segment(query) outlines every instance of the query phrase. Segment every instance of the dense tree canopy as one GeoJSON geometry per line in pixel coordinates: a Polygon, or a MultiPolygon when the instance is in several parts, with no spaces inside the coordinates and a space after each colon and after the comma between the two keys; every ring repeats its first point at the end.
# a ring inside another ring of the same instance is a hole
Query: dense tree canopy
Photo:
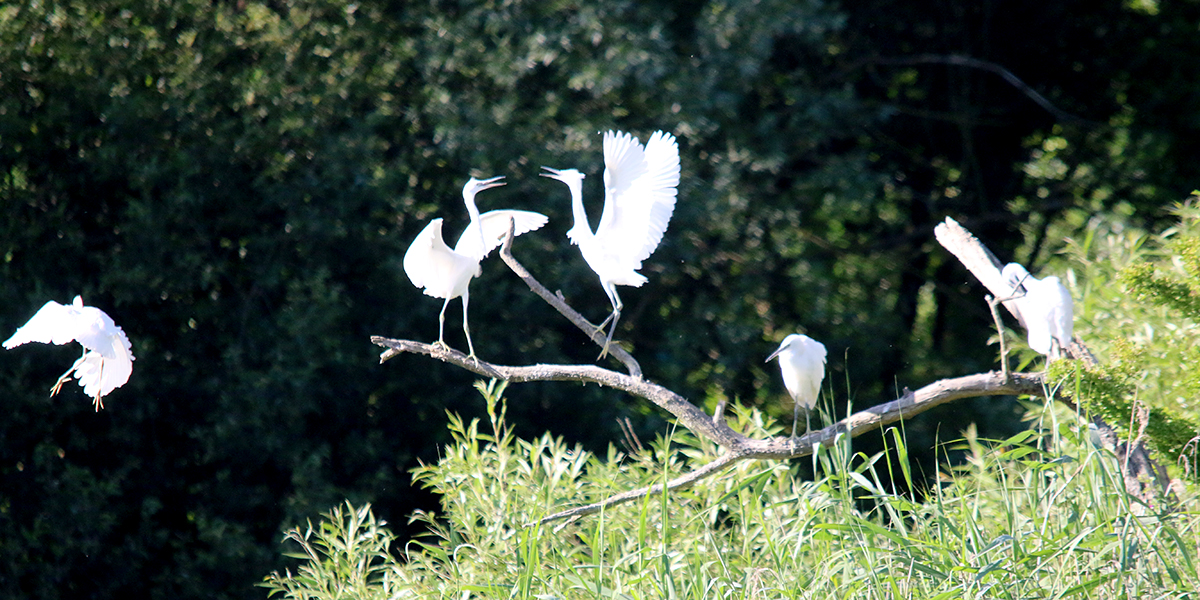
{"type": "MultiPolygon", "coordinates": [[[[650,283],[628,294],[618,339],[631,343],[648,376],[702,404],[726,397],[781,408],[782,387],[762,361],[785,334],[803,330],[830,348],[829,386],[837,400],[877,400],[902,386],[991,367],[987,309],[961,270],[932,245],[932,224],[951,214],[1034,271],[1091,214],[1114,211],[1150,224],[1198,182],[1196,79],[1183,70],[1196,54],[1197,3],[1097,2],[947,5],[938,2],[733,0],[705,2],[341,2],[330,0],[20,0],[0,6],[0,334],[6,337],[49,298],[68,303],[75,293],[111,314],[134,342],[134,375],[98,415],[73,385],[48,400],[45,391],[74,357],[63,347],[26,347],[0,354],[0,593],[8,597],[259,597],[252,584],[277,567],[279,533],[347,499],[372,502],[393,524],[430,499],[411,487],[408,471],[445,441],[445,411],[479,411],[469,376],[409,356],[379,367],[371,333],[434,340],[439,303],[408,285],[399,266],[406,245],[431,217],[444,216],[451,236],[466,223],[458,190],[469,176],[507,175],[509,185],[480,198],[482,205],[543,211],[551,224],[518,240],[515,253],[545,282],[596,321],[608,311],[599,283],[566,239],[570,201],[561,185],[535,177],[540,164],[585,171],[585,201],[599,214],[602,130],[672,131],[680,140],[683,171],[678,206],[664,242],[643,270],[650,283]]],[[[472,332],[479,355],[500,363],[592,362],[596,349],[531,295],[495,260],[472,286],[472,332]]],[[[617,418],[630,418],[644,434],[662,424],[662,414],[599,389],[534,385],[510,388],[510,420],[530,435],[549,430],[599,449],[618,437],[617,418]]],[[[912,430],[958,430],[981,414],[1013,416],[1012,407],[981,404],[949,421],[927,415],[912,430]]],[[[450,345],[464,346],[452,308],[446,334],[450,345]]]]}

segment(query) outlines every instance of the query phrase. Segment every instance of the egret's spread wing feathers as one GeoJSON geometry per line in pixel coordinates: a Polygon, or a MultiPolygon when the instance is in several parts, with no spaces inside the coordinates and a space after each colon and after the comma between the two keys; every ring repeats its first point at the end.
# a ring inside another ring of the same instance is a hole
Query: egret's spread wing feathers
{"type": "MultiPolygon", "coordinates": [[[[652,135],[641,154],[643,162],[635,177],[629,180],[623,171],[610,178],[607,173],[615,170],[610,164],[606,170],[606,199],[605,212],[596,236],[604,239],[606,247],[618,252],[622,262],[634,269],[640,268],[641,262],[650,256],[660,243],[674,209],[680,175],[680,167],[677,143],[673,135],[659,131],[652,135]],[[611,186],[607,185],[610,179],[621,184],[611,186]]],[[[621,169],[631,168],[623,161],[621,169]]]]}
{"type": "Polygon", "coordinates": [[[26,324],[17,329],[15,333],[2,344],[4,348],[9,349],[24,344],[33,342],[42,343],[51,343],[60,345],[72,342],[75,338],[75,311],[71,305],[63,305],[53,301],[47,301],[26,324]]]}
{"type": "Polygon", "coordinates": [[[417,236],[406,252],[403,262],[403,267],[406,274],[415,287],[424,288],[429,284],[430,276],[435,272],[434,255],[439,252],[449,252],[449,248],[445,245],[442,235],[442,227],[443,219],[437,218],[431,221],[417,236]]]}
{"type": "Polygon", "coordinates": [[[131,355],[131,345],[123,331],[108,315],[98,308],[90,307],[83,307],[77,310],[76,318],[76,340],[87,349],[98,353],[106,359],[117,359],[131,355]]]}
{"type": "Polygon", "coordinates": [[[544,226],[549,221],[546,216],[536,212],[520,210],[493,210],[480,215],[480,225],[483,231],[482,243],[478,234],[472,235],[473,230],[470,226],[460,237],[455,247],[454,251],[465,256],[483,258],[500,245],[509,230],[510,221],[515,221],[514,235],[518,236],[544,226]],[[480,247],[481,242],[485,247],[480,247]]]}
{"type": "MultiPolygon", "coordinates": [[[[637,138],[628,133],[609,131],[603,135],[603,152],[605,165],[604,180],[606,199],[624,193],[637,178],[641,177],[646,170],[645,150],[637,138]]],[[[602,215],[601,228],[606,217],[602,215]]],[[[610,210],[606,205],[605,214],[610,210]]]]}
{"type": "MultiPolygon", "coordinates": [[[[77,341],[87,350],[60,379],[59,384],[73,374],[78,379],[86,394],[93,397],[99,410],[102,397],[128,381],[132,371],[133,356],[131,343],[121,328],[102,310],[84,305],[81,297],[76,296],[72,305],[62,305],[52,301],[46,303],[32,318],[4,343],[5,349],[31,342],[62,344],[77,341]]],[[[52,390],[52,394],[60,389],[57,384],[52,390]]]]}
{"type": "Polygon", "coordinates": [[[103,350],[88,351],[74,364],[74,371],[85,394],[98,400],[127,382],[132,372],[132,362],[134,358],[131,353],[121,351],[122,347],[116,339],[113,343],[103,350]],[[114,356],[105,356],[106,351],[114,356]]]}

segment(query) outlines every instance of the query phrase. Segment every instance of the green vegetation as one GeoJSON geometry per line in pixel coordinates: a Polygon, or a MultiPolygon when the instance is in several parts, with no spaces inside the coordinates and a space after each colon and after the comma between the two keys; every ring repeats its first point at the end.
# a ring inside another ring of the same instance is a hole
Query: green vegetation
{"type": "MultiPolygon", "coordinates": [[[[1122,402],[1144,401],[1172,415],[1195,416],[1197,344],[1183,308],[1144,303],[1115,280],[1110,267],[1152,262],[1151,284],[1189,285],[1155,237],[1177,219],[1166,210],[1200,182],[1200,126],[1194,104],[1200,82],[1186,67],[1200,54],[1196,4],[1077,0],[1000,11],[992,1],[954,7],[886,0],[834,4],[817,0],[394,1],[390,0],[8,0],[0,6],[0,337],[9,334],[47,300],[83,299],[111,314],[130,336],[137,359],[132,377],[97,414],[72,385],[50,400],[47,389],[76,355],[62,346],[0,351],[0,598],[262,598],[262,575],[297,565],[279,555],[279,534],[348,501],[392,523],[393,551],[435,524],[406,517],[444,502],[437,473],[412,486],[410,470],[456,447],[446,414],[460,415],[459,430],[483,416],[467,374],[406,356],[379,367],[369,335],[434,340],[439,305],[410,286],[399,267],[406,245],[436,215],[453,236],[465,222],[459,191],[467,176],[506,175],[508,183],[482,204],[536,210],[551,217],[545,229],[521,238],[513,251],[540,279],[594,321],[608,313],[607,299],[565,235],[571,212],[562,186],[536,177],[540,165],[582,169],[588,198],[600,198],[601,130],[672,131],[681,141],[680,202],[662,245],[643,268],[650,282],[627,296],[617,339],[631,347],[649,377],[701,405],[741,398],[745,420],[767,422],[790,411],[766,356],[785,334],[801,330],[826,344],[840,412],[945,377],[995,368],[991,320],[980,289],[932,239],[933,224],[953,215],[1004,258],[1066,276],[1079,301],[1077,329],[1112,369],[1118,338],[1142,357],[1122,402]],[[1001,73],[1014,75],[1056,110],[1041,105],[1001,73]],[[958,55],[983,61],[974,67],[935,60],[958,55]]],[[[538,384],[509,388],[510,451],[524,439],[571,444],[590,478],[613,472],[607,490],[677,471],[690,441],[652,407],[592,386],[538,384]],[[602,468],[596,460],[621,433],[620,422],[659,444],[658,453],[602,468]]],[[[472,333],[480,357],[505,364],[594,363],[597,351],[492,259],[472,289],[472,333]]],[[[980,438],[1006,439],[1023,426],[1016,402],[991,398],[957,403],[904,424],[909,477],[893,453],[877,484],[895,496],[937,490],[937,465],[960,454],[936,443],[978,422],[980,438]]],[[[670,565],[686,565],[672,540],[654,539],[627,559],[656,565],[655,585],[686,585],[670,565]]],[[[614,565],[622,511],[571,526],[600,528],[577,543],[614,565]]],[[[780,486],[786,466],[748,465],[722,485],[780,486]]],[[[847,498],[865,493],[858,483],[830,483],[834,468],[804,462],[795,469],[847,498]]],[[[654,513],[668,525],[733,518],[695,506],[698,515],[654,513]]],[[[896,441],[876,433],[854,441],[855,450],[872,457],[896,441]]],[[[452,313],[446,341],[464,345],[452,313]]],[[[851,534],[824,528],[811,535],[819,541],[851,534]]],[[[530,557],[550,537],[524,538],[530,557]]]]}
{"type": "MultiPolygon", "coordinates": [[[[1088,431],[1071,412],[1033,405],[1028,415],[1040,429],[988,444],[971,429],[947,447],[967,452],[963,465],[942,471],[938,484],[922,503],[895,492],[884,469],[886,456],[857,453],[848,439],[812,458],[820,476],[807,482],[785,463],[744,462],[732,471],[676,495],[652,497],[574,522],[526,526],[564,501],[583,502],[679,474],[687,463],[712,459],[715,447],[682,433],[659,439],[645,453],[593,455],[548,434],[532,441],[515,437],[504,420],[503,388],[481,387],[491,422],[451,420],[454,440],[437,463],[416,470],[417,481],[436,490],[442,499],[439,513],[417,515],[430,532],[405,545],[398,556],[388,551],[393,538],[365,507],[337,509],[319,526],[288,534],[304,559],[296,575],[274,574],[264,585],[287,598],[720,598],[1131,598],[1189,597],[1200,585],[1195,559],[1200,537],[1200,512],[1155,512],[1133,503],[1124,492],[1116,458],[1090,444],[1088,431]]],[[[760,436],[778,434],[781,428],[754,410],[735,408],[732,425],[760,436]]],[[[902,433],[889,428],[886,454],[908,464],[902,433]]],[[[1195,497],[1180,499],[1192,507],[1195,497]]]]}

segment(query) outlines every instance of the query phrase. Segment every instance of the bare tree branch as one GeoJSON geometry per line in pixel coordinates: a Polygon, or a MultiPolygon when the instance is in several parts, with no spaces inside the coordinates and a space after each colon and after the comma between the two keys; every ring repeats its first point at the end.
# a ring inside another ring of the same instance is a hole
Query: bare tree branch
{"type": "Polygon", "coordinates": [[[963,55],[920,54],[916,55],[896,57],[876,57],[863,59],[852,64],[850,69],[865,64],[900,65],[941,64],[984,70],[996,74],[1023,94],[1051,114],[1058,120],[1083,124],[1095,127],[1105,124],[1077,116],[1060,109],[1006,68],[996,63],[963,55]]]}
{"type": "Polygon", "coordinates": [[[1020,312],[1018,304],[1012,299],[1013,293],[1012,287],[1001,275],[1002,264],[989,249],[972,234],[952,218],[947,217],[943,223],[937,225],[934,231],[937,241],[960,260],[963,265],[985,286],[992,296],[998,299],[1008,299],[1002,303],[1008,311],[1025,327],[1025,322],[1020,312]]]}
{"type": "MultiPolygon", "coordinates": [[[[713,417],[671,390],[647,380],[590,365],[557,365],[507,366],[477,361],[458,351],[424,343],[373,336],[371,341],[389,349],[381,355],[381,363],[402,352],[425,354],[483,376],[502,379],[515,383],[538,381],[572,381],[597,384],[649,400],[674,415],[681,424],[697,435],[712,440],[727,451],[711,462],[666,483],[667,491],[687,487],[702,479],[720,473],[740,460],[753,459],[790,459],[811,455],[817,445],[831,446],[841,434],[856,437],[864,433],[916,415],[947,402],[969,397],[1004,395],[1045,395],[1042,374],[1012,373],[1006,378],[1002,373],[990,372],[934,382],[914,392],[908,391],[899,398],[852,414],[832,425],[795,438],[782,436],[766,439],[752,438],[730,428],[724,419],[713,417]]],[[[540,523],[592,514],[608,507],[663,492],[663,483],[615,495],[600,502],[567,510],[545,517],[540,523]]]]}
{"type": "MultiPolygon", "coordinates": [[[[1166,471],[1151,458],[1147,450],[1140,441],[1130,444],[1121,440],[1114,428],[1098,416],[1092,415],[1091,421],[1102,444],[1117,456],[1121,465],[1126,491],[1151,506],[1162,493],[1170,494],[1169,483],[1164,475],[1166,471]]],[[[991,293],[1002,299],[1010,299],[1011,288],[1000,275],[1000,262],[977,238],[948,216],[945,221],[935,227],[935,235],[938,241],[961,261],[991,293]]],[[[1098,365],[1095,357],[1077,336],[1066,350],[1068,357],[1083,361],[1090,366],[1098,365]]],[[[1003,303],[1025,328],[1025,323],[1015,302],[1008,301],[1003,303]]],[[[1084,412],[1071,399],[1057,397],[1076,412],[1084,412]]],[[[1002,327],[995,312],[995,300],[988,298],[998,327],[1002,327]]],[[[1007,362],[1002,345],[1002,361],[1007,362]]],[[[1000,334],[1003,345],[1003,329],[1000,334]]]]}
{"type": "MultiPolygon", "coordinates": [[[[721,404],[711,416],[678,394],[644,378],[636,360],[623,349],[612,345],[609,350],[629,371],[628,375],[593,365],[555,365],[505,366],[478,360],[445,346],[374,336],[370,340],[388,349],[381,354],[381,363],[401,353],[424,354],[488,378],[501,379],[511,382],[568,381],[596,384],[646,399],[667,411],[696,435],[711,440],[724,451],[710,462],[665,483],[620,493],[595,503],[564,510],[541,519],[539,523],[576,518],[654,494],[683,488],[726,470],[743,459],[789,459],[811,455],[818,446],[832,446],[840,436],[854,437],[916,415],[942,404],[967,397],[1007,395],[1047,396],[1043,374],[992,372],[936,381],[913,392],[906,389],[901,397],[855,413],[827,427],[795,437],[752,438],[729,427],[721,404]]],[[[980,241],[950,218],[934,230],[940,243],[957,256],[1001,302],[1009,298],[1011,290],[1000,274],[1000,262],[980,241]]],[[[500,249],[503,260],[536,293],[603,347],[604,338],[594,326],[570,307],[561,296],[549,293],[511,254],[512,228],[500,249]]],[[[1124,444],[1114,446],[1120,457],[1143,451],[1139,445],[1130,452],[1124,444]]],[[[1021,319],[1016,303],[1004,302],[1009,311],[1021,319]]],[[[1112,430],[1097,420],[1103,437],[1112,430]]],[[[1125,464],[1141,464],[1141,453],[1133,460],[1123,460],[1125,464]]],[[[992,301],[993,316],[999,319],[992,301]]],[[[1151,478],[1155,472],[1151,463],[1151,478]]]]}
{"type": "MultiPolygon", "coordinates": [[[[605,348],[606,339],[598,327],[592,324],[567,304],[561,294],[551,294],[549,290],[538,281],[516,260],[511,251],[513,236],[514,222],[510,220],[510,229],[501,247],[500,256],[509,267],[516,274],[529,286],[531,290],[553,307],[584,333],[601,348],[605,348]]],[[[623,364],[631,376],[638,378],[642,377],[642,370],[637,361],[615,341],[608,345],[608,353],[623,364]]]]}

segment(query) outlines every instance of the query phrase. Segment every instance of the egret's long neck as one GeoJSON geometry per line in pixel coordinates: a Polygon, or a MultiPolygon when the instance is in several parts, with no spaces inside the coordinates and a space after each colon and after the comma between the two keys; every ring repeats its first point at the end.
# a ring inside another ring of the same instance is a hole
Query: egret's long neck
{"type": "Polygon", "coordinates": [[[568,232],[568,236],[574,244],[579,244],[581,240],[592,237],[593,233],[589,223],[587,215],[585,211],[582,199],[581,182],[576,182],[569,186],[572,198],[572,209],[574,224],[572,228],[568,232]]]}
{"type": "Polygon", "coordinates": [[[486,248],[487,246],[484,237],[480,214],[475,201],[475,192],[464,193],[464,199],[470,220],[468,227],[469,231],[478,232],[471,235],[479,235],[480,244],[479,248],[486,248]]]}

